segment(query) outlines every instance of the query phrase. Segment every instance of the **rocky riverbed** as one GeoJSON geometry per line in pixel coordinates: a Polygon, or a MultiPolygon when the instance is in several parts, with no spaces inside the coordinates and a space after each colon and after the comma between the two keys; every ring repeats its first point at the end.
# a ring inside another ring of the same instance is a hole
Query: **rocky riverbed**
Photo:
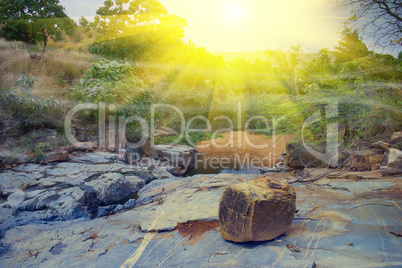
{"type": "MultiPolygon", "coordinates": [[[[382,177],[380,172],[346,173],[324,178],[312,183],[295,183],[297,212],[289,231],[274,240],[236,244],[222,239],[219,229],[218,214],[219,200],[224,190],[230,185],[251,180],[262,175],[243,175],[233,174],[199,175],[183,178],[177,178],[160,168],[150,171],[145,168],[133,167],[116,160],[116,155],[105,153],[89,153],[68,162],[45,165],[27,164],[0,172],[0,194],[2,198],[0,209],[0,267],[26,267],[39,265],[43,267],[181,267],[223,266],[246,267],[266,266],[285,267],[312,267],[314,263],[319,267],[374,267],[402,265],[402,204],[401,177],[382,177]]],[[[289,173],[265,174],[283,180],[291,180],[293,175],[289,173]]]]}

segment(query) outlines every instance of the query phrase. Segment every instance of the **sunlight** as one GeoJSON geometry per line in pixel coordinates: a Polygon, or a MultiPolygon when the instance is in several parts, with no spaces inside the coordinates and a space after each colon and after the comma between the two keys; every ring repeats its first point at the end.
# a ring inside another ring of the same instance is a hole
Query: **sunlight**
{"type": "Polygon", "coordinates": [[[304,1],[296,0],[277,1],[273,0],[206,0],[202,1],[166,0],[160,0],[170,12],[186,18],[188,25],[186,29],[186,37],[193,41],[199,46],[205,47],[210,51],[262,51],[279,48],[286,52],[291,44],[300,43],[304,52],[315,52],[324,47],[332,47],[336,45],[339,29],[343,21],[343,17],[336,17],[336,13],[326,1],[318,0],[308,0],[304,1]]]}
{"type": "Polygon", "coordinates": [[[233,5],[227,8],[226,14],[227,18],[231,19],[232,20],[237,20],[241,18],[243,14],[242,15],[242,11],[239,5],[233,5]]]}

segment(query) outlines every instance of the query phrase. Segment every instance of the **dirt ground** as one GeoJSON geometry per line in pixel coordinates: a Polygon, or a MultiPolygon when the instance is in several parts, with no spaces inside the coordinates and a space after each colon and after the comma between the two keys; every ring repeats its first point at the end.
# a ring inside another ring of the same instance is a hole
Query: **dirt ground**
{"type": "Polygon", "coordinates": [[[292,135],[278,135],[270,137],[266,136],[247,132],[240,131],[238,132],[231,132],[221,133],[223,138],[220,137],[213,140],[199,142],[196,148],[203,153],[203,159],[228,159],[228,161],[233,162],[250,163],[254,166],[257,166],[265,168],[272,167],[278,162],[282,152],[285,151],[286,143],[292,140],[292,135]]]}

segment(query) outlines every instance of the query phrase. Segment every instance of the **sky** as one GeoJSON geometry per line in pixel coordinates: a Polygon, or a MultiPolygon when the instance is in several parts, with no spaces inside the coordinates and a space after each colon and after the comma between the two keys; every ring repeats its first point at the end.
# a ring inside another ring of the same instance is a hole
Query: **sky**
{"type": "MultiPolygon", "coordinates": [[[[314,53],[323,48],[333,49],[337,42],[348,12],[337,10],[326,0],[204,0],[159,0],[169,12],[187,19],[188,26],[185,30],[186,39],[189,39],[198,46],[205,47],[212,52],[245,52],[281,49],[287,51],[290,45],[300,44],[303,52],[314,53]]],[[[90,19],[95,15],[98,8],[103,5],[104,0],[60,0],[61,4],[65,7],[67,15],[75,19],[84,16],[90,19]]]]}

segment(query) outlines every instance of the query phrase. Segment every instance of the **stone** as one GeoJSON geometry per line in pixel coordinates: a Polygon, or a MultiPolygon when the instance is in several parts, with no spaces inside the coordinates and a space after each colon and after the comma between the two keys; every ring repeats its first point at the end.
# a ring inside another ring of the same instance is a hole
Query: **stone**
{"type": "Polygon", "coordinates": [[[116,207],[116,205],[109,205],[107,206],[99,206],[98,208],[97,217],[102,217],[107,215],[112,214],[116,207]]]}
{"type": "Polygon", "coordinates": [[[152,175],[156,177],[158,179],[165,179],[169,178],[174,177],[168,170],[167,168],[163,167],[159,167],[154,170],[153,169],[152,175]]]}
{"type": "Polygon", "coordinates": [[[125,180],[129,182],[134,191],[138,191],[143,187],[145,186],[145,181],[139,177],[137,176],[125,176],[125,180]]]}
{"type": "Polygon", "coordinates": [[[397,149],[388,149],[384,154],[384,155],[381,162],[380,170],[382,174],[382,175],[386,176],[387,175],[401,174],[402,172],[402,151],[401,151],[397,149]]]}
{"type": "Polygon", "coordinates": [[[198,157],[198,150],[192,147],[187,146],[183,145],[154,145],[153,157],[162,161],[163,162],[167,162],[171,167],[169,170],[169,172],[176,176],[183,176],[192,173],[195,169],[196,164],[198,157]]]}
{"type": "Polygon", "coordinates": [[[21,203],[25,201],[26,196],[24,191],[19,190],[15,192],[8,196],[7,201],[8,205],[12,208],[14,209],[18,207],[21,203]]]}
{"type": "Polygon", "coordinates": [[[149,142],[147,142],[143,144],[140,148],[142,154],[146,156],[150,157],[152,156],[153,148],[149,142]]]}
{"type": "Polygon", "coordinates": [[[68,161],[69,159],[69,155],[67,151],[57,150],[58,151],[54,151],[46,153],[45,154],[45,161],[49,163],[53,162],[68,161]]]}
{"type": "Polygon", "coordinates": [[[116,203],[131,196],[135,191],[138,191],[138,184],[129,181],[125,179],[125,176],[119,173],[108,173],[100,176],[99,178],[86,183],[84,185],[91,186],[95,191],[97,199],[101,201],[104,205],[108,205],[114,203],[116,203]]]}
{"type": "MultiPolygon", "coordinates": [[[[311,168],[326,167],[326,163],[321,160],[316,158],[315,156],[308,152],[303,143],[291,142],[286,145],[286,164],[291,167],[302,168],[308,167],[311,168]]],[[[314,150],[321,153],[325,153],[325,147],[316,145],[315,146],[309,145],[314,150]]]]}
{"type": "Polygon", "coordinates": [[[137,164],[140,160],[141,156],[141,152],[140,148],[127,146],[125,149],[121,149],[118,154],[122,156],[118,157],[124,162],[128,164],[133,165],[137,164]]]}
{"type": "Polygon", "coordinates": [[[96,149],[96,144],[94,142],[90,141],[85,141],[87,142],[79,142],[72,145],[72,150],[77,151],[92,151],[95,147],[96,149]]]}
{"type": "Polygon", "coordinates": [[[263,168],[259,169],[259,170],[261,174],[272,173],[277,173],[282,171],[283,169],[280,167],[276,167],[272,168],[263,168]]]}
{"type": "Polygon", "coordinates": [[[295,191],[292,186],[280,180],[267,177],[262,177],[251,181],[233,185],[226,189],[223,193],[219,205],[219,217],[221,236],[226,240],[237,242],[262,241],[270,240],[279,236],[288,230],[294,218],[296,207],[296,196],[295,191]]]}
{"type": "Polygon", "coordinates": [[[5,173],[0,173],[0,196],[7,196],[19,190],[25,190],[26,188],[35,186],[39,184],[39,183],[36,176],[32,174],[28,174],[21,172],[22,173],[7,172],[3,172],[5,173]]]}
{"type": "Polygon", "coordinates": [[[372,147],[381,149],[386,150],[389,148],[389,144],[385,142],[381,141],[377,141],[377,142],[372,143],[372,147]]]}
{"type": "Polygon", "coordinates": [[[402,132],[396,132],[392,134],[391,138],[391,142],[392,144],[396,144],[402,142],[402,132]]]}
{"type": "Polygon", "coordinates": [[[379,170],[382,157],[384,153],[384,149],[380,148],[371,148],[359,150],[354,150],[349,148],[345,150],[340,155],[340,161],[344,167],[349,167],[354,168],[360,171],[368,171],[379,170]]]}
{"type": "Polygon", "coordinates": [[[3,164],[24,164],[29,163],[30,159],[28,155],[20,153],[15,155],[11,153],[12,154],[4,154],[1,156],[0,157],[0,163],[3,164]]]}
{"type": "Polygon", "coordinates": [[[112,155],[112,154],[97,152],[99,153],[88,153],[80,157],[72,157],[71,159],[75,162],[79,163],[92,164],[103,164],[112,163],[116,161],[117,159],[117,155],[112,155]]]}
{"type": "Polygon", "coordinates": [[[49,204],[53,201],[57,200],[60,196],[56,191],[52,190],[51,191],[47,191],[43,192],[42,193],[37,195],[33,198],[25,201],[18,206],[17,209],[19,211],[32,211],[45,209],[50,207],[51,206],[49,204]]]}

